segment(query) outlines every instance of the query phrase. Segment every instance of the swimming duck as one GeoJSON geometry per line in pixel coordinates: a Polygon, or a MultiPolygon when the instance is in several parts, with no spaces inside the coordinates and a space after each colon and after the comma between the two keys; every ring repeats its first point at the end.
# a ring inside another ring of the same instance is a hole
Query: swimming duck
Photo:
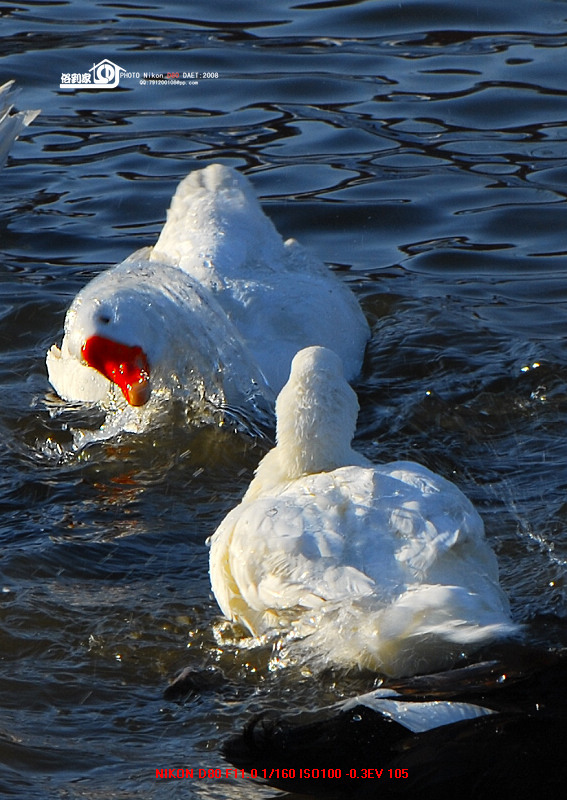
{"type": "Polygon", "coordinates": [[[251,400],[272,404],[287,377],[292,357],[305,345],[316,344],[334,347],[343,359],[347,377],[354,380],[360,369],[369,329],[358,303],[348,287],[323,264],[312,257],[294,240],[283,241],[270,220],[265,216],[247,179],[234,170],[217,163],[191,173],[178,185],[167,215],[167,220],[154,247],[138,251],[117,266],[99,274],[76,296],[67,313],[62,347],[52,346],[47,355],[48,378],[61,399],[105,404],[111,399],[135,407],[144,406],[152,397],[199,397],[219,407],[251,400]]]}
{"type": "Polygon", "coordinates": [[[13,112],[13,101],[15,94],[13,90],[14,80],[7,82],[0,86],[0,167],[2,167],[8,155],[10,148],[23,129],[31,123],[40,112],[36,110],[13,112]]]}
{"type": "Polygon", "coordinates": [[[543,793],[552,795],[563,789],[567,775],[563,744],[567,730],[567,650],[546,651],[512,645],[498,648],[493,657],[447,672],[385,682],[380,688],[321,709],[298,709],[286,714],[268,711],[249,720],[242,732],[232,736],[223,745],[224,756],[238,768],[266,780],[269,785],[304,795],[330,794],[334,797],[354,797],[370,800],[403,796],[437,800],[476,800],[498,796],[529,800],[543,793]]]}
{"type": "Polygon", "coordinates": [[[460,654],[470,652],[487,641],[514,633],[507,600],[499,584],[496,558],[485,538],[482,520],[468,499],[456,486],[417,463],[401,461],[377,466],[351,448],[358,412],[357,397],[345,378],[341,358],[325,347],[308,347],[294,356],[289,379],[276,400],[277,444],[260,463],[242,502],[226,516],[210,541],[210,575],[213,592],[224,615],[258,638],[278,636],[295,660],[306,660],[321,668],[331,665],[369,668],[391,676],[409,675],[449,667],[460,654]]]}

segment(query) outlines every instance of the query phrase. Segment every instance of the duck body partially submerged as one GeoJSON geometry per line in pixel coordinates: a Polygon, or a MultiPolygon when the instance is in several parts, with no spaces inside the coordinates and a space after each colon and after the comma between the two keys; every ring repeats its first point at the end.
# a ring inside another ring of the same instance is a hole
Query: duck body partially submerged
{"type": "Polygon", "coordinates": [[[264,457],[240,505],[229,513],[211,539],[210,572],[213,591],[225,616],[240,624],[256,637],[279,636],[290,642],[287,651],[295,661],[304,660],[321,669],[333,665],[369,668],[384,674],[402,676],[449,667],[462,653],[471,652],[485,642],[515,633],[506,598],[499,584],[496,558],[485,538],[482,520],[470,502],[455,485],[418,464],[405,461],[376,466],[350,448],[358,409],[357,398],[342,374],[341,359],[323,347],[306,348],[294,358],[290,378],[277,400],[277,446],[264,457]]]}
{"type": "Polygon", "coordinates": [[[427,800],[486,800],[498,796],[529,800],[543,793],[552,795],[562,790],[567,776],[563,745],[567,731],[566,651],[544,652],[512,645],[499,647],[493,657],[460,669],[388,682],[380,688],[325,708],[266,712],[249,720],[243,730],[226,741],[222,750],[229,762],[280,789],[307,796],[358,797],[367,800],[414,796],[427,800]]]}
{"type": "Polygon", "coordinates": [[[203,397],[216,405],[241,405],[251,399],[268,407],[285,381],[294,352],[307,344],[325,344],[336,347],[344,360],[346,372],[352,380],[359,373],[369,330],[358,303],[346,285],[293,240],[283,241],[269,219],[265,216],[247,180],[237,172],[218,164],[191,173],[179,186],[172,201],[166,223],[154,248],[144,248],[115,267],[100,274],[77,295],[67,314],[62,347],[52,346],[47,357],[49,380],[63,400],[104,403],[108,397],[121,395],[130,406],[146,405],[156,388],[164,394],[192,398],[196,386],[203,397]]]}

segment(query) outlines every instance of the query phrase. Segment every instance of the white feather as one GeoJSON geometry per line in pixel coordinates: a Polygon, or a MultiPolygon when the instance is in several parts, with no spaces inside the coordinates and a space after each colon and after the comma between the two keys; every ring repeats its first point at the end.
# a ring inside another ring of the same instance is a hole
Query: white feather
{"type": "Polygon", "coordinates": [[[380,689],[376,691],[355,697],[341,705],[341,710],[348,711],[361,705],[371,709],[393,720],[414,733],[421,733],[439,727],[496,713],[488,708],[469,703],[445,701],[424,701],[414,702],[410,700],[398,699],[392,699],[398,696],[395,692],[380,689]]]}
{"type": "Polygon", "coordinates": [[[506,598],[499,585],[496,559],[485,538],[482,520],[470,502],[456,486],[420,465],[402,461],[375,467],[350,446],[358,407],[356,397],[342,374],[341,360],[327,349],[315,347],[301,351],[293,361],[290,378],[277,400],[277,446],[264,457],[241,504],[229,513],[211,539],[210,570],[213,591],[225,616],[245,626],[253,635],[266,635],[275,629],[305,639],[293,647],[306,658],[315,653],[321,666],[328,663],[365,666],[393,675],[411,674],[449,666],[461,652],[514,631],[506,598]]]}
{"type": "Polygon", "coordinates": [[[0,86],[0,167],[4,164],[13,143],[18,137],[22,130],[31,123],[40,112],[37,110],[32,110],[16,112],[13,111],[13,101],[18,91],[13,89],[14,81],[9,81],[0,86]]]}
{"type": "Polygon", "coordinates": [[[264,214],[247,180],[234,170],[217,164],[191,173],[177,188],[163,229],[154,248],[141,250],[119,265],[100,274],[77,295],[67,314],[62,348],[52,347],[47,356],[48,378],[59,395],[65,400],[103,402],[111,389],[110,382],[85,364],[80,350],[88,337],[99,336],[127,345],[141,347],[149,362],[152,384],[186,399],[200,385],[202,393],[222,404],[239,405],[250,397],[262,398],[269,406],[287,378],[291,361],[297,350],[312,343],[335,347],[343,359],[347,375],[352,380],[360,370],[369,328],[353,294],[326,266],[311,257],[294,241],[283,242],[270,220],[264,214]]]}

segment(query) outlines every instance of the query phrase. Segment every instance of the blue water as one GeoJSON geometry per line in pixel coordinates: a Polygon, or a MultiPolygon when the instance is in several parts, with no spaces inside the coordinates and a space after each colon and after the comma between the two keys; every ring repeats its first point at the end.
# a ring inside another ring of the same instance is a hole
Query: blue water
{"type": "Polygon", "coordinates": [[[526,622],[529,641],[566,646],[567,402],[567,3],[560,0],[493,0],[273,2],[24,2],[1,8],[0,83],[14,77],[21,89],[17,107],[43,110],[15,145],[0,177],[0,700],[0,794],[16,798],[268,798],[275,792],[226,775],[219,744],[259,710],[322,705],[368,687],[368,678],[356,675],[325,679],[270,668],[270,653],[247,649],[221,621],[208,584],[206,538],[242,494],[266,445],[230,430],[177,428],[73,450],[72,429],[84,412],[60,412],[49,397],[44,362],[46,348],[60,340],[65,309],[90,277],[156,239],[176,183],[193,168],[218,160],[245,171],[282,235],[294,236],[337,270],[359,296],[373,331],[361,383],[357,447],[376,461],[411,457],[455,481],[482,511],[517,621],[526,622]],[[142,78],[123,78],[115,89],[59,89],[63,74],[83,74],[106,58],[133,73],[209,73],[195,84],[141,83],[142,78]],[[220,668],[224,680],[179,704],[163,701],[162,691],[176,671],[189,665],[199,679],[220,668]],[[158,780],[155,768],[194,767],[194,779],[158,780]],[[198,778],[198,770],[221,769],[223,778],[198,778]]]}

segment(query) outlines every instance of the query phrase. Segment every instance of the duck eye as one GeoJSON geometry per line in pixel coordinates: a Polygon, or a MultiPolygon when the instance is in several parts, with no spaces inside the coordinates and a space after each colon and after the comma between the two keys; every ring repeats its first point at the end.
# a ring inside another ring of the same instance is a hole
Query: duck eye
{"type": "Polygon", "coordinates": [[[98,319],[100,323],[106,325],[110,323],[111,321],[111,317],[107,314],[102,313],[98,315],[98,319]]]}

